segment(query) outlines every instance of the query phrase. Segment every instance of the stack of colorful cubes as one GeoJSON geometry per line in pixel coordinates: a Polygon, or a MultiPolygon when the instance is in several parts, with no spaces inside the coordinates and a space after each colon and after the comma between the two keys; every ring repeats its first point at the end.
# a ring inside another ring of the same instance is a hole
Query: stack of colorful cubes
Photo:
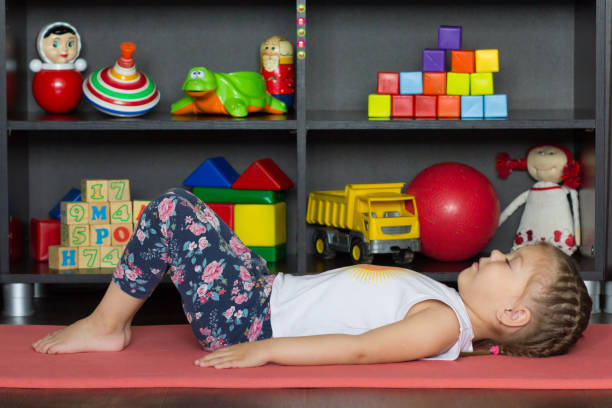
{"type": "Polygon", "coordinates": [[[462,28],[458,26],[440,26],[438,32],[438,49],[424,49],[422,55],[422,71],[410,72],[378,72],[377,94],[370,94],[368,100],[368,116],[380,118],[398,117],[419,118],[507,118],[507,96],[503,94],[494,94],[493,73],[499,71],[499,51],[495,49],[461,49],[462,28]],[[451,70],[446,72],[447,51],[450,51],[451,70]]]}
{"type": "Polygon", "coordinates": [[[293,187],[292,182],[273,160],[268,158],[254,161],[240,176],[222,156],[205,160],[182,184],[192,188],[192,192],[209,206],[236,234],[246,246],[269,262],[276,262],[286,257],[286,204],[283,190],[293,187]]]}

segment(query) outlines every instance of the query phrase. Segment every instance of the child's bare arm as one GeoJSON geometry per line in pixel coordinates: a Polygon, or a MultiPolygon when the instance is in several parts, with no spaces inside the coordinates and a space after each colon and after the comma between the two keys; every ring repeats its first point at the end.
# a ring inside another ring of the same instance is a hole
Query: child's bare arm
{"type": "Polygon", "coordinates": [[[338,334],[298,337],[273,338],[251,343],[245,343],[218,350],[198,360],[197,365],[221,368],[258,366],[270,362],[287,365],[361,364],[409,361],[438,354],[445,351],[456,342],[459,334],[459,325],[456,315],[448,306],[436,301],[428,301],[414,313],[408,313],[404,319],[398,322],[375,329],[359,335],[346,335],[338,334]]]}

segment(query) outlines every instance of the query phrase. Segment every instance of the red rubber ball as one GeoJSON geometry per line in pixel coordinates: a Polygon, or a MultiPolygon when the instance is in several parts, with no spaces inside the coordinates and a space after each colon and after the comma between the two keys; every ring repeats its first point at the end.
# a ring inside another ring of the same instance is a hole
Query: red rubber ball
{"type": "Polygon", "coordinates": [[[470,166],[454,162],[445,162],[428,167],[419,173],[408,186],[407,193],[415,196],[421,231],[421,252],[431,258],[442,261],[456,261],[469,259],[484,249],[495,233],[498,225],[500,210],[499,199],[493,186],[486,176],[470,166]]]}

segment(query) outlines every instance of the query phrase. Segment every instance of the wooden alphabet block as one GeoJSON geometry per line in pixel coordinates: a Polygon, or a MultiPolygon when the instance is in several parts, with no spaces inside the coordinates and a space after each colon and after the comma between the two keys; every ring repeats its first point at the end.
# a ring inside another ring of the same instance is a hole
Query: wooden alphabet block
{"type": "Polygon", "coordinates": [[[100,249],[100,268],[115,268],[118,264],[125,248],[121,246],[101,246],[100,249]]]}
{"type": "Polygon", "coordinates": [[[135,200],[133,202],[133,213],[132,211],[134,225],[137,226],[138,223],[143,212],[146,207],[150,202],[151,201],[135,200]]]}
{"type": "Polygon", "coordinates": [[[134,228],[132,223],[127,223],[123,224],[111,224],[111,242],[112,246],[122,246],[126,245],[130,238],[133,232],[134,228]]]}
{"type": "Polygon", "coordinates": [[[96,202],[92,203],[89,203],[89,224],[106,224],[110,223],[110,207],[109,202],[96,202]]]}
{"type": "Polygon", "coordinates": [[[90,225],[90,246],[111,246],[112,239],[111,236],[111,224],[105,224],[103,225],[90,225]]]}
{"type": "Polygon", "coordinates": [[[77,262],[78,256],[78,247],[70,247],[54,245],[55,246],[49,246],[48,250],[49,256],[49,268],[56,270],[63,270],[76,269],[78,264],[77,262]]]}
{"type": "Polygon", "coordinates": [[[100,267],[100,258],[101,247],[89,246],[82,246],[78,248],[78,269],[91,269],[100,267]]]}
{"type": "Polygon", "coordinates": [[[61,223],[66,224],[88,224],[89,220],[89,203],[85,202],[62,202],[60,206],[61,223]]]}
{"type": "Polygon", "coordinates": [[[90,226],[77,224],[78,225],[61,224],[61,240],[60,242],[62,246],[69,246],[73,247],[78,246],[88,246],[90,241],[90,226]]]}
{"type": "Polygon", "coordinates": [[[108,180],[108,201],[112,202],[117,201],[130,201],[130,183],[128,179],[115,179],[111,180],[108,180]]]}
{"type": "Polygon", "coordinates": [[[133,211],[133,203],[130,201],[117,201],[113,202],[110,202],[110,224],[129,223],[133,223],[133,216],[132,218],[133,211]]]}
{"type": "Polygon", "coordinates": [[[81,182],[81,190],[82,200],[86,202],[105,202],[109,201],[108,196],[108,180],[97,180],[83,179],[81,182]]]}

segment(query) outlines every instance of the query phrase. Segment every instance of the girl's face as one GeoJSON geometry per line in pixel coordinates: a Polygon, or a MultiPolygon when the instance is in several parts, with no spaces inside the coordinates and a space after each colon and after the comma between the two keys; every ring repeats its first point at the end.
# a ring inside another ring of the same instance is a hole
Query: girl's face
{"type": "Polygon", "coordinates": [[[72,33],[59,34],[51,34],[42,40],[42,50],[51,63],[60,64],[69,63],[77,57],[78,47],[78,38],[72,33]]]}
{"type": "Polygon", "coordinates": [[[530,175],[537,181],[547,181],[555,183],[559,183],[563,174],[563,170],[567,163],[567,157],[562,150],[554,146],[541,146],[535,148],[530,151],[527,157],[527,169],[530,175]]]}

